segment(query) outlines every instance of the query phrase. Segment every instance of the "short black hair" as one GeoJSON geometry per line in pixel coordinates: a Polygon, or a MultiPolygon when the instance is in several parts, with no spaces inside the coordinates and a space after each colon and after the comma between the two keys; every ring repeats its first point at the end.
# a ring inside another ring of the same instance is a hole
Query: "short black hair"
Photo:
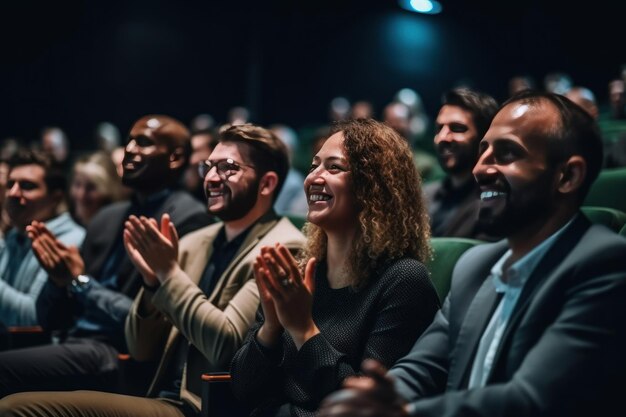
{"type": "Polygon", "coordinates": [[[481,92],[464,87],[453,89],[445,93],[442,98],[442,106],[445,105],[457,106],[470,112],[477,131],[477,136],[478,140],[482,139],[489,127],[498,109],[498,102],[491,96],[481,92]]]}

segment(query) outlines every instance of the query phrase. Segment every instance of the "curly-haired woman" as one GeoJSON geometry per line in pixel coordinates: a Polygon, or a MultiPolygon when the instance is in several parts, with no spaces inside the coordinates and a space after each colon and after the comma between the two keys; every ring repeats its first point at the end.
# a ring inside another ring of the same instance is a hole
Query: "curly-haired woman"
{"type": "Polygon", "coordinates": [[[296,261],[283,246],[264,247],[256,260],[254,270],[261,297],[259,317],[232,363],[233,389],[238,398],[255,409],[255,415],[312,415],[327,394],[339,388],[344,378],[357,373],[363,359],[374,358],[389,366],[406,353],[429,323],[440,305],[423,262],[430,256],[428,219],[422,199],[421,184],[408,144],[390,128],[374,120],[350,120],[335,125],[332,134],[315,156],[304,184],[309,204],[306,249],[296,261]]]}

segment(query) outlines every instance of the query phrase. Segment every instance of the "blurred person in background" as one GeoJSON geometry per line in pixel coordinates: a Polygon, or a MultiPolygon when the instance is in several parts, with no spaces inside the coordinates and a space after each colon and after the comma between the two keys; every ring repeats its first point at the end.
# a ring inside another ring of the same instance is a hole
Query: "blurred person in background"
{"type": "Polygon", "coordinates": [[[113,202],[121,200],[123,196],[121,179],[117,173],[115,166],[109,154],[103,151],[99,151],[81,157],[74,163],[73,174],[70,189],[70,206],[73,216],[81,225],[86,226],[102,207],[113,202]]]}
{"type": "Polygon", "coordinates": [[[54,126],[50,127],[47,127],[42,130],[40,141],[41,150],[45,153],[51,156],[52,160],[63,169],[66,173],[69,172],[70,152],[69,142],[66,134],[61,128],[54,126]]]}
{"type": "Polygon", "coordinates": [[[290,166],[284,185],[273,207],[279,215],[290,215],[305,218],[308,211],[308,204],[303,186],[304,176],[296,169],[292,165],[294,155],[298,147],[298,138],[296,132],[289,126],[282,124],[278,124],[270,126],[270,130],[284,143],[287,148],[290,166]]]}
{"type": "Polygon", "coordinates": [[[183,180],[185,189],[197,199],[202,202],[206,202],[206,197],[203,183],[203,179],[199,175],[199,166],[205,162],[209,157],[214,148],[218,142],[218,138],[216,133],[210,129],[192,131],[191,142],[191,146],[192,150],[190,158],[190,162],[184,175],[183,180]]]}
{"type": "Polygon", "coordinates": [[[445,93],[442,100],[442,105],[436,118],[434,142],[439,164],[447,174],[443,179],[424,185],[424,193],[429,212],[432,236],[444,237],[462,237],[489,240],[495,240],[479,229],[480,188],[471,171],[478,159],[478,145],[488,128],[498,108],[497,102],[493,97],[468,88],[456,88],[445,93]]]}

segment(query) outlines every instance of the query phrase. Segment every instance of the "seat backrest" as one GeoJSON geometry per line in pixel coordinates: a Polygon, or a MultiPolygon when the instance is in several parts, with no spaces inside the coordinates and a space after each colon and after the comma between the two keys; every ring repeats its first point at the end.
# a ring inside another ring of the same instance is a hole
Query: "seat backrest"
{"type": "Polygon", "coordinates": [[[486,242],[480,240],[464,238],[448,237],[431,237],[431,244],[433,251],[433,258],[426,265],[429,270],[432,281],[442,302],[446,296],[450,288],[450,284],[454,267],[457,261],[464,252],[472,247],[486,242]]]}
{"type": "Polygon", "coordinates": [[[626,168],[612,168],[610,169],[603,169],[596,180],[592,185],[586,198],[583,204],[585,206],[596,206],[614,208],[626,213],[626,168]]]}
{"type": "Polygon", "coordinates": [[[607,207],[589,206],[582,206],[581,210],[589,219],[593,223],[598,224],[602,224],[615,231],[615,232],[619,232],[626,223],[626,215],[623,211],[607,207]]]}
{"type": "Polygon", "coordinates": [[[294,226],[300,230],[302,230],[303,227],[306,222],[306,218],[300,216],[292,215],[287,215],[286,217],[291,221],[294,226]]]}
{"type": "Polygon", "coordinates": [[[622,236],[626,237],[626,225],[624,225],[620,231],[619,234],[622,236]]]}

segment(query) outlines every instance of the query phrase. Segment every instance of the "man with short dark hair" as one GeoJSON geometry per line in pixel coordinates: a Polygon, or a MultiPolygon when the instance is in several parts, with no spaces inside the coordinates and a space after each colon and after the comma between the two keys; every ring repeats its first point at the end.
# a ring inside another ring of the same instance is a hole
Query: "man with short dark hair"
{"type": "Polygon", "coordinates": [[[416,416],[431,417],[482,416],[499,417],[586,416],[622,416],[626,369],[626,308],[626,240],[603,226],[593,225],[579,209],[602,164],[602,141],[596,124],[588,113],[561,95],[538,92],[524,92],[513,97],[501,107],[479,146],[480,157],[473,172],[481,188],[480,220],[487,228],[504,234],[507,240],[474,247],[465,253],[455,267],[451,290],[442,309],[408,354],[394,365],[387,376],[381,366],[371,360],[364,364],[365,378],[347,380],[343,390],[326,399],[319,412],[319,417],[362,416],[416,416]]]}
{"type": "Polygon", "coordinates": [[[67,410],[65,417],[88,415],[126,417],[185,417],[199,414],[201,373],[228,369],[232,357],[243,341],[258,309],[259,295],[252,273],[252,266],[262,246],[283,243],[294,253],[304,245],[304,236],[284,217],[278,217],[272,208],[286,177],[289,165],[285,145],[267,129],[251,125],[231,126],[220,134],[219,142],[201,169],[210,212],[223,221],[190,234],[178,242],[177,234],[167,215],[162,216],[160,226],[155,219],[133,216],[127,222],[124,237],[127,250],[144,277],[144,286],[135,300],[126,324],[126,334],[131,354],[136,360],[161,360],[146,398],[85,391],[62,393],[26,393],[9,396],[0,402],[0,416],[57,416],[59,409],[67,410]]]}
{"type": "Polygon", "coordinates": [[[478,229],[479,194],[480,190],[472,174],[472,169],[478,158],[478,144],[487,130],[497,108],[497,103],[491,96],[466,88],[456,88],[444,94],[443,103],[436,118],[434,144],[439,163],[447,175],[441,180],[424,185],[424,192],[430,215],[432,236],[474,238],[486,240],[495,240],[478,229]]]}
{"type": "Polygon", "coordinates": [[[54,165],[52,160],[45,154],[27,149],[21,149],[8,161],[9,167],[5,205],[6,210],[13,227],[0,244],[0,323],[9,326],[33,326],[38,324],[36,312],[36,300],[47,279],[47,273],[41,266],[31,248],[31,243],[26,234],[26,228],[33,221],[45,222],[46,226],[67,246],[77,248],[83,241],[86,232],[81,226],[74,222],[67,210],[66,191],[66,181],[64,173],[54,165]]]}
{"type": "Polygon", "coordinates": [[[29,235],[33,240],[33,249],[49,278],[37,300],[37,314],[39,323],[44,329],[58,333],[61,343],[8,351],[0,353],[0,397],[15,392],[39,389],[58,390],[84,388],[111,389],[117,378],[118,353],[127,351],[124,335],[124,323],[133,299],[141,285],[142,279],[126,254],[122,240],[123,225],[129,215],[158,216],[167,213],[182,235],[210,223],[210,217],[203,206],[187,193],[175,189],[187,165],[189,154],[189,133],[182,123],[166,115],[147,115],[135,122],[130,132],[123,161],[123,183],[136,191],[133,200],[112,204],[102,209],[90,223],[80,253],[74,252],[60,241],[39,221],[27,227],[29,235]]]}
{"type": "Polygon", "coordinates": [[[191,145],[191,152],[189,164],[183,178],[185,187],[195,198],[204,203],[206,198],[204,194],[204,188],[202,179],[198,175],[198,166],[207,159],[218,142],[216,132],[210,129],[204,129],[192,132],[190,141],[191,145]]]}

